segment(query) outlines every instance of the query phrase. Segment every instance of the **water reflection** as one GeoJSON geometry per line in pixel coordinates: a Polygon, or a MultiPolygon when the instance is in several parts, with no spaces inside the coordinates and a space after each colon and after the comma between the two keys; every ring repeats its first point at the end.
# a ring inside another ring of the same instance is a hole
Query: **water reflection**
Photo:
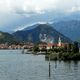
{"type": "Polygon", "coordinates": [[[20,51],[2,51],[0,53],[0,80],[80,80],[80,61],[64,61],[66,62],[62,61],[52,61],[50,62],[51,64],[51,76],[49,79],[49,63],[48,61],[45,61],[45,56],[43,55],[36,56],[29,54],[31,55],[24,54],[20,54],[20,51]],[[4,53],[6,52],[6,54],[4,53]]]}
{"type": "Polygon", "coordinates": [[[67,67],[67,71],[69,68],[69,72],[72,68],[72,70],[77,71],[78,71],[78,65],[79,61],[66,61],[64,62],[66,69],[67,67]]]}
{"type": "Polygon", "coordinates": [[[78,68],[78,62],[80,61],[74,61],[74,70],[76,70],[77,72],[78,68]]]}
{"type": "Polygon", "coordinates": [[[80,73],[79,75],[80,71],[80,67],[79,64],[80,66],[80,61],[52,61],[54,62],[51,61],[52,64],[50,65],[52,66],[51,71],[51,78],[48,80],[53,80],[51,79],[58,80],[79,80],[80,76],[79,77],[80,73]]]}
{"type": "Polygon", "coordinates": [[[57,61],[55,61],[55,70],[57,67],[57,61]]]}

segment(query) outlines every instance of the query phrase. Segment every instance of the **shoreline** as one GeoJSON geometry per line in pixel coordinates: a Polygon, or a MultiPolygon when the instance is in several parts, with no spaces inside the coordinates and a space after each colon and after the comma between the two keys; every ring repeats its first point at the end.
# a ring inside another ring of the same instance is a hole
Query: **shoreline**
{"type": "Polygon", "coordinates": [[[23,49],[0,49],[1,50],[14,50],[12,51],[17,50],[21,50],[21,54],[27,54],[40,55],[45,55],[45,59],[48,60],[49,60],[49,54],[50,56],[50,60],[53,61],[80,61],[80,53],[76,53],[64,52],[59,52],[55,53],[57,52],[50,53],[42,52],[38,52],[28,51],[28,49],[24,49],[24,52],[23,49]]]}

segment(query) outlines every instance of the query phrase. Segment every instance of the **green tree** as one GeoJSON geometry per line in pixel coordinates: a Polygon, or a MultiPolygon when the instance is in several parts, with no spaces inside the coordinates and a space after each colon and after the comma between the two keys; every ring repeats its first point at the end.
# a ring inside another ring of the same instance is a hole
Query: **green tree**
{"type": "Polygon", "coordinates": [[[79,53],[79,49],[78,42],[75,41],[73,45],[73,52],[75,53],[79,53]]]}
{"type": "Polygon", "coordinates": [[[38,52],[39,51],[39,47],[36,45],[35,47],[34,45],[33,52],[38,52]]]}

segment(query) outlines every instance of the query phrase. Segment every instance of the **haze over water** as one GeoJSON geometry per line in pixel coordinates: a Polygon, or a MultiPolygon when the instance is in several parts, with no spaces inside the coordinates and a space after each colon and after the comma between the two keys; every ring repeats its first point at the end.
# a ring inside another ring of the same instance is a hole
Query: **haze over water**
{"type": "Polygon", "coordinates": [[[37,55],[39,56],[30,54],[29,55],[27,54],[21,54],[21,50],[0,50],[0,80],[80,80],[80,61],[78,62],[72,62],[74,61],[69,62],[65,62],[61,61],[61,62],[58,61],[54,62],[56,61],[51,61],[51,78],[49,79],[48,71],[49,69],[48,65],[48,61],[45,61],[45,56],[43,55],[37,55]]]}

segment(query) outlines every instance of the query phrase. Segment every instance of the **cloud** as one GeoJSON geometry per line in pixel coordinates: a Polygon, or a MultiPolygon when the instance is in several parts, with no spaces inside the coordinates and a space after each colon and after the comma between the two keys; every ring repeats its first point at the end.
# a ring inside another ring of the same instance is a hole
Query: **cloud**
{"type": "Polygon", "coordinates": [[[46,22],[38,21],[40,22],[35,22],[31,24],[23,25],[17,26],[16,30],[15,28],[14,31],[22,30],[28,27],[38,24],[51,24],[53,22],[46,22]]]}
{"type": "Polygon", "coordinates": [[[45,14],[47,10],[48,11],[53,11],[51,10],[55,11],[55,10],[67,12],[67,11],[71,11],[71,12],[79,10],[79,8],[77,9],[78,8],[74,6],[76,5],[80,7],[80,3],[79,5],[80,1],[80,0],[0,0],[0,12],[9,12],[19,14],[25,14],[23,15],[27,14],[25,15],[39,14],[45,14]]]}
{"type": "Polygon", "coordinates": [[[0,0],[0,12],[6,12],[11,11],[11,5],[10,0],[0,0]]]}
{"type": "Polygon", "coordinates": [[[19,14],[19,13],[22,14],[33,14],[37,13],[38,14],[42,14],[47,10],[49,10],[55,8],[55,2],[56,4],[57,0],[15,0],[17,1],[13,0],[0,0],[0,11],[5,12],[10,12],[8,11],[13,12],[15,12],[19,14]]]}
{"type": "Polygon", "coordinates": [[[14,2],[13,1],[14,5],[13,3],[13,9],[15,13],[29,16],[29,15],[33,15],[40,14],[38,15],[45,14],[45,12],[50,10],[55,9],[55,3],[58,1],[56,0],[57,1],[53,0],[20,0],[20,3],[19,1],[18,5],[14,2]],[[22,3],[23,3],[23,4],[22,5],[22,3]],[[45,3],[46,3],[46,4],[45,5],[45,3]]]}
{"type": "Polygon", "coordinates": [[[75,12],[80,12],[80,6],[75,6],[70,9],[66,11],[70,13],[75,12]]]}
{"type": "Polygon", "coordinates": [[[31,24],[37,22],[48,22],[52,20],[52,21],[54,20],[63,18],[64,16],[74,12],[79,12],[80,10],[80,0],[0,0],[0,30],[9,30],[7,29],[13,30],[21,27],[23,27],[19,25],[24,25],[31,24]]]}

